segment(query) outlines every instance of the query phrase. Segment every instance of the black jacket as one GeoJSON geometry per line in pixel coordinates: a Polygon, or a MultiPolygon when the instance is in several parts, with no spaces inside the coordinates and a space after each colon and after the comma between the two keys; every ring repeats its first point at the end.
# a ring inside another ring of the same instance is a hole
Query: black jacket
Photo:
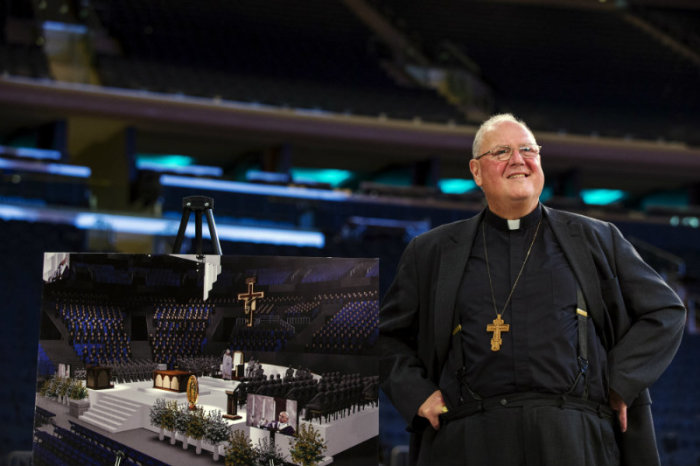
{"type": "MultiPolygon", "coordinates": [[[[620,447],[624,464],[659,464],[651,419],[650,400],[647,389],[667,367],[680,344],[685,320],[685,307],[679,298],[657,273],[646,264],[613,224],[583,216],[544,207],[543,211],[579,283],[600,338],[608,352],[610,388],[619,393],[630,408],[628,412],[628,431],[621,438],[620,447]]],[[[384,299],[380,313],[380,335],[382,387],[412,431],[411,457],[414,461],[429,450],[435,432],[424,419],[417,416],[417,409],[438,387],[438,381],[448,353],[451,327],[458,287],[483,213],[472,218],[441,226],[415,238],[409,243],[400,261],[395,279],[384,299]]]]}

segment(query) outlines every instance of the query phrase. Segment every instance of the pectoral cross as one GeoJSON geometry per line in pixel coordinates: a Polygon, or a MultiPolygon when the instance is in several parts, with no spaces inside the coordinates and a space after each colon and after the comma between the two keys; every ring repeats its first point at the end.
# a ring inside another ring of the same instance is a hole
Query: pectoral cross
{"type": "Polygon", "coordinates": [[[257,299],[264,297],[264,292],[257,291],[256,293],[253,289],[256,281],[255,277],[251,277],[246,279],[246,283],[248,287],[247,292],[243,293],[238,293],[237,298],[244,301],[244,305],[245,313],[248,317],[247,326],[252,328],[253,324],[253,313],[256,309],[256,305],[257,299]]]}
{"type": "Polygon", "coordinates": [[[510,326],[509,324],[505,324],[503,319],[501,318],[501,314],[497,314],[497,318],[493,320],[492,324],[488,324],[486,328],[487,332],[493,332],[493,335],[491,339],[491,351],[499,351],[503,341],[501,336],[501,332],[508,332],[510,326]]]}

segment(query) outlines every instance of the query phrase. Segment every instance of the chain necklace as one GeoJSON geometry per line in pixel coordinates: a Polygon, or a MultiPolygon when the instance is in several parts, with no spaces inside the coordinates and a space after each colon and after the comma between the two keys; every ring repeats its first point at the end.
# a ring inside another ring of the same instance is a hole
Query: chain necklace
{"type": "Polygon", "coordinates": [[[493,307],[496,318],[486,328],[486,332],[494,332],[491,341],[491,351],[499,351],[503,341],[500,333],[509,331],[510,325],[505,323],[502,317],[509,303],[531,253],[533,247],[543,218],[541,216],[523,262],[500,314],[497,309],[493,284],[490,271],[484,222],[483,220],[481,224],[482,235],[484,246],[485,259],[491,294],[493,307]]]}

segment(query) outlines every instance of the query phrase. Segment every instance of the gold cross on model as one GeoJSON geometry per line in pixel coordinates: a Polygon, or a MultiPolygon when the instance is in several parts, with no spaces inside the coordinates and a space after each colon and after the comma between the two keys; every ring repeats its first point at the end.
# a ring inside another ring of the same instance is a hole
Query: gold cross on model
{"type": "Polygon", "coordinates": [[[253,324],[253,313],[256,309],[256,305],[257,299],[264,297],[264,292],[258,291],[254,292],[253,288],[256,281],[255,277],[251,277],[246,279],[246,283],[248,287],[247,292],[243,293],[238,293],[237,298],[244,301],[244,305],[245,313],[248,317],[247,326],[252,328],[253,324]]]}
{"type": "Polygon", "coordinates": [[[488,324],[486,328],[487,332],[493,332],[493,335],[491,339],[491,351],[499,351],[503,341],[501,336],[501,332],[509,332],[509,324],[505,324],[502,318],[501,319],[501,314],[497,314],[497,318],[493,320],[493,324],[488,324]]]}

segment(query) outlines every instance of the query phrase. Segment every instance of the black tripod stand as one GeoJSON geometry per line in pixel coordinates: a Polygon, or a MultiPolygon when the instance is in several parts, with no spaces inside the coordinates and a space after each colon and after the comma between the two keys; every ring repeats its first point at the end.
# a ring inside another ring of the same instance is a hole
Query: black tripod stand
{"type": "Polygon", "coordinates": [[[183,212],[179,228],[175,242],[173,246],[173,253],[177,255],[180,251],[191,211],[195,211],[195,238],[196,252],[197,256],[202,256],[202,212],[206,214],[208,226],[211,238],[217,255],[222,255],[222,250],[220,244],[212,211],[214,204],[213,198],[202,196],[188,196],[183,199],[183,212]]]}

